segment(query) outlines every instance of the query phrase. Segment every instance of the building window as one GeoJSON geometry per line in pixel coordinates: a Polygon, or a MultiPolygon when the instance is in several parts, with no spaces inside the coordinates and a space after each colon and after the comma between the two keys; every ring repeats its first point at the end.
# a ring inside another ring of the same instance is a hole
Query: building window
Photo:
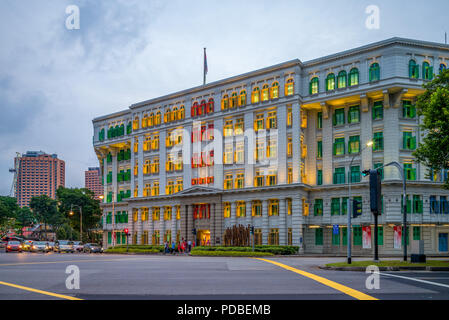
{"type": "Polygon", "coordinates": [[[274,159],[277,157],[277,142],[276,138],[271,138],[268,140],[267,153],[267,158],[274,159]]]}
{"type": "Polygon", "coordinates": [[[292,126],[292,108],[288,108],[287,113],[287,126],[290,127],[292,126]]]}
{"type": "Polygon", "coordinates": [[[237,173],[237,174],[235,182],[235,188],[238,189],[244,188],[244,173],[237,173]]]}
{"type": "Polygon", "coordinates": [[[246,215],[246,206],[245,201],[237,201],[236,208],[236,216],[239,217],[245,217],[246,215]]]}
{"type": "Polygon", "coordinates": [[[349,86],[354,86],[359,84],[359,72],[357,68],[353,68],[350,70],[349,77],[349,86]]]}
{"type": "Polygon", "coordinates": [[[153,221],[157,221],[160,220],[160,207],[153,207],[152,210],[152,219],[153,221]]]}
{"type": "Polygon", "coordinates": [[[252,202],[252,216],[254,217],[258,217],[262,216],[262,205],[260,200],[256,200],[252,202]]]}
{"type": "Polygon", "coordinates": [[[268,112],[267,121],[267,129],[276,129],[277,127],[277,115],[276,111],[270,111],[272,112],[268,112]]]}
{"type": "Polygon", "coordinates": [[[410,132],[403,132],[403,149],[408,150],[415,150],[416,148],[416,137],[413,137],[412,134],[414,133],[410,132]]]}
{"type": "Polygon", "coordinates": [[[404,174],[407,180],[415,181],[416,179],[416,168],[413,168],[412,164],[410,163],[405,163],[403,164],[404,170],[404,174]]]}
{"type": "Polygon", "coordinates": [[[267,185],[269,186],[273,186],[277,184],[277,175],[275,171],[276,170],[270,170],[267,177],[267,185]]]}
{"type": "Polygon", "coordinates": [[[271,99],[274,99],[279,98],[279,84],[278,82],[274,82],[272,85],[270,95],[271,95],[271,99]]]}
{"type": "Polygon", "coordinates": [[[239,106],[242,106],[246,105],[246,90],[242,90],[241,92],[240,90],[239,101],[239,106]]]}
{"type": "Polygon", "coordinates": [[[172,216],[172,207],[170,206],[165,206],[164,209],[164,220],[171,220],[172,216]]]}
{"type": "Polygon", "coordinates": [[[269,245],[279,245],[279,229],[277,228],[271,228],[270,230],[268,242],[269,245]]]}
{"type": "Polygon", "coordinates": [[[378,120],[383,119],[383,101],[376,101],[378,102],[374,102],[372,113],[372,116],[373,120],[378,120]]]}
{"type": "Polygon", "coordinates": [[[255,230],[254,237],[254,241],[255,245],[262,245],[262,229],[258,228],[256,229],[255,230]]]}
{"type": "Polygon", "coordinates": [[[329,73],[326,79],[326,91],[331,91],[335,90],[335,74],[333,73],[329,73]]]}
{"type": "Polygon", "coordinates": [[[225,143],[224,158],[224,164],[232,164],[233,162],[233,144],[231,143],[227,143],[226,145],[225,143]]]}
{"type": "Polygon", "coordinates": [[[275,199],[271,200],[269,200],[269,208],[268,206],[269,211],[268,212],[269,216],[278,216],[279,214],[279,200],[275,199]]]}
{"type": "Polygon", "coordinates": [[[347,84],[347,75],[346,71],[340,71],[337,78],[337,86],[339,89],[342,88],[346,88],[347,84]]]}
{"type": "Polygon", "coordinates": [[[381,80],[380,79],[380,67],[378,63],[372,63],[369,69],[369,82],[373,82],[381,80]]]}
{"type": "Polygon", "coordinates": [[[419,65],[417,65],[415,59],[414,61],[413,59],[409,61],[409,77],[412,79],[419,79],[419,65]]]}
{"type": "Polygon", "coordinates": [[[260,170],[256,170],[256,173],[254,179],[254,185],[255,187],[259,187],[264,186],[264,177],[261,172],[260,170]]]}
{"type": "Polygon", "coordinates": [[[268,84],[266,84],[262,86],[261,99],[263,101],[268,101],[269,99],[269,88],[268,84]]]}
{"type": "Polygon", "coordinates": [[[345,153],[345,138],[336,138],[334,142],[333,150],[333,154],[337,156],[340,155],[344,155],[345,153]]]}
{"type": "Polygon", "coordinates": [[[231,120],[226,120],[225,123],[223,130],[224,135],[225,137],[232,136],[233,134],[233,121],[231,120]]]}
{"type": "Polygon", "coordinates": [[[331,201],[331,215],[340,215],[340,198],[332,198],[331,201]]]}
{"type": "Polygon", "coordinates": [[[232,189],[233,181],[233,177],[232,173],[230,174],[225,174],[224,185],[224,189],[227,190],[232,189]]]}
{"type": "Polygon", "coordinates": [[[310,82],[310,86],[309,91],[310,95],[318,94],[319,92],[319,79],[318,77],[314,77],[310,82]]]}
{"type": "Polygon", "coordinates": [[[252,103],[259,103],[260,101],[260,91],[259,87],[255,87],[252,92],[251,99],[252,103]]]}
{"type": "Polygon", "coordinates": [[[229,107],[229,98],[227,94],[226,94],[222,97],[221,104],[221,109],[223,110],[227,110],[229,107]]]}
{"type": "Polygon", "coordinates": [[[314,206],[314,216],[322,216],[323,214],[323,199],[315,199],[314,206]]]}
{"type": "Polygon", "coordinates": [[[293,183],[293,171],[291,166],[290,164],[287,170],[287,183],[289,184],[293,183]]]}
{"type": "Polygon", "coordinates": [[[318,129],[322,129],[322,112],[318,112],[317,115],[317,127],[318,129]]]}
{"type": "Polygon", "coordinates": [[[333,125],[335,126],[344,125],[345,123],[345,112],[344,108],[339,108],[341,109],[336,109],[333,116],[333,125]]]}
{"type": "Polygon", "coordinates": [[[238,164],[244,164],[244,143],[237,143],[236,147],[235,158],[235,162],[238,164]]]}
{"type": "Polygon", "coordinates": [[[257,161],[263,161],[265,158],[265,143],[262,139],[262,141],[257,140],[256,142],[255,159],[257,161]]]}
{"type": "Polygon", "coordinates": [[[240,119],[236,119],[236,122],[234,128],[234,134],[237,135],[242,135],[244,132],[244,119],[242,118],[238,118],[240,119]]]}
{"type": "Polygon", "coordinates": [[[285,199],[287,200],[287,215],[291,215],[292,213],[292,199],[290,198],[285,199]]]}
{"type": "Polygon", "coordinates": [[[421,227],[417,226],[414,226],[413,229],[413,240],[421,240],[421,227]]]}
{"type": "Polygon", "coordinates": [[[317,185],[322,185],[323,183],[323,172],[320,168],[318,171],[317,169],[317,185]]]}
{"type": "Polygon", "coordinates": [[[285,88],[285,96],[289,96],[294,94],[294,82],[292,78],[290,78],[286,81],[285,88]]]}
{"type": "Polygon", "coordinates": [[[322,159],[323,155],[322,141],[320,140],[321,141],[317,141],[317,157],[318,159],[322,159]]]}
{"type": "Polygon", "coordinates": [[[288,137],[287,138],[287,157],[292,157],[292,137],[290,136],[288,137]]]}
{"type": "Polygon", "coordinates": [[[232,93],[230,101],[230,108],[234,108],[238,106],[238,96],[236,92],[232,93]]]}
{"type": "Polygon", "coordinates": [[[413,213],[417,213],[422,214],[423,212],[423,201],[419,195],[414,195],[413,198],[413,213]]]}
{"type": "Polygon", "coordinates": [[[362,227],[358,226],[354,226],[353,229],[353,245],[361,246],[362,244],[362,227]]]}
{"type": "Polygon", "coordinates": [[[319,246],[323,245],[323,228],[316,228],[315,231],[315,245],[319,245],[319,246]]]}
{"type": "Polygon", "coordinates": [[[433,78],[433,67],[430,66],[428,62],[423,62],[423,67],[422,65],[423,73],[423,79],[426,80],[432,80],[433,78]]]}
{"type": "Polygon", "coordinates": [[[348,149],[348,153],[351,154],[356,154],[360,152],[360,137],[358,136],[351,136],[350,138],[349,136],[348,149]]]}
{"type": "Polygon", "coordinates": [[[345,168],[343,167],[339,167],[341,168],[335,168],[333,178],[333,183],[336,184],[344,184],[345,182],[345,168]]]}
{"type": "Polygon", "coordinates": [[[255,131],[257,131],[263,129],[264,129],[264,114],[257,114],[254,123],[254,127],[255,131]]]}
{"type": "Polygon", "coordinates": [[[231,203],[229,202],[225,202],[223,205],[223,214],[224,218],[230,218],[231,216],[231,203]]]}
{"type": "Polygon", "coordinates": [[[383,136],[383,132],[376,132],[374,133],[373,142],[373,151],[381,151],[384,149],[383,136]]]}
{"type": "Polygon", "coordinates": [[[358,106],[353,106],[349,108],[348,115],[348,123],[359,123],[360,121],[360,107],[358,106]]]}
{"type": "Polygon", "coordinates": [[[351,179],[351,183],[356,183],[361,181],[360,166],[353,166],[350,168],[351,172],[350,170],[351,179]]]}
{"type": "Polygon", "coordinates": [[[416,114],[416,109],[415,105],[412,105],[412,102],[408,100],[404,100],[403,103],[403,117],[406,118],[411,118],[411,119],[415,118],[416,114]]]}

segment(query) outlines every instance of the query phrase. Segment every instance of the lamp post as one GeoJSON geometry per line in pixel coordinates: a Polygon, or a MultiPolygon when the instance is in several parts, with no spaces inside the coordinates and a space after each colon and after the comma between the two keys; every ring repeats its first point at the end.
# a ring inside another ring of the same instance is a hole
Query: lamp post
{"type": "Polygon", "coordinates": [[[347,263],[350,264],[352,263],[351,242],[351,217],[352,213],[351,196],[351,168],[355,157],[361,155],[364,150],[369,147],[373,146],[373,141],[368,141],[364,147],[357,153],[352,157],[349,168],[348,177],[348,191],[347,210],[347,214],[348,218],[347,223],[347,263]]]}
{"type": "Polygon", "coordinates": [[[78,205],[71,204],[71,211],[69,213],[70,216],[73,216],[74,212],[73,213],[73,208],[74,206],[79,208],[80,210],[80,241],[82,241],[82,207],[78,205]]]}

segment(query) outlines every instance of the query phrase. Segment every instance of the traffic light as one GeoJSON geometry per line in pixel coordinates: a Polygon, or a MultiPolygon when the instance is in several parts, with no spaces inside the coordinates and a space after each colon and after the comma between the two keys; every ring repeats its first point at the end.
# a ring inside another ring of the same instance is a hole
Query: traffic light
{"type": "Polygon", "coordinates": [[[353,212],[352,211],[353,217],[353,218],[357,218],[357,217],[362,215],[362,202],[355,199],[353,199],[353,204],[352,208],[353,212]]]}
{"type": "Polygon", "coordinates": [[[193,228],[192,230],[192,234],[195,235],[196,235],[197,231],[196,232],[196,228],[193,228]]]}
{"type": "Polygon", "coordinates": [[[254,226],[251,226],[250,231],[253,236],[254,234],[254,226]]]}
{"type": "Polygon", "coordinates": [[[129,231],[128,228],[125,228],[124,231],[125,235],[128,235],[129,231]]]}
{"type": "Polygon", "coordinates": [[[372,212],[374,215],[378,215],[380,213],[381,209],[381,176],[378,170],[366,170],[361,173],[365,176],[369,175],[370,179],[369,183],[370,189],[370,208],[372,212]]]}

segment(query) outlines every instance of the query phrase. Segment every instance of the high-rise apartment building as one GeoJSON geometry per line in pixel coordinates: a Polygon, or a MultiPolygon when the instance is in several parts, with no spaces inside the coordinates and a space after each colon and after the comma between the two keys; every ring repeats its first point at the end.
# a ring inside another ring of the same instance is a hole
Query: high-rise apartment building
{"type": "Polygon", "coordinates": [[[87,171],[85,171],[85,188],[89,189],[90,191],[94,192],[95,196],[96,199],[100,199],[100,196],[103,195],[103,188],[100,179],[100,171],[99,167],[89,167],[87,171]]]}
{"type": "Polygon", "coordinates": [[[449,66],[449,45],[407,39],[395,38],[305,62],[294,60],[131,105],[125,110],[93,119],[94,143],[104,181],[103,225],[105,246],[125,243],[124,227],[131,232],[130,242],[141,244],[159,244],[166,240],[183,238],[213,245],[223,244],[224,231],[235,225],[254,225],[256,244],[289,245],[299,246],[301,252],[344,254],[347,249],[348,181],[352,186],[351,198],[363,201],[362,215],[353,219],[351,240],[354,255],[372,254],[374,237],[374,218],[370,211],[368,179],[361,176],[362,170],[381,168],[383,194],[378,233],[381,254],[401,254],[403,244],[411,245],[412,240],[424,240],[425,252],[429,254],[448,254],[449,192],[441,187],[448,174],[446,170],[432,171],[415,161],[413,152],[422,140],[421,119],[416,113],[415,100],[424,90],[422,86],[449,66]],[[402,233],[402,174],[407,180],[408,233],[402,233]],[[382,166],[394,161],[404,169],[382,166]],[[365,147],[370,140],[373,146],[365,147]]]}
{"type": "Polygon", "coordinates": [[[41,151],[28,151],[20,157],[15,157],[15,164],[19,162],[17,175],[16,192],[15,192],[18,203],[20,207],[29,206],[29,203],[32,197],[42,195],[46,195],[54,199],[56,198],[56,191],[59,186],[65,186],[65,161],[58,159],[56,154],[47,154],[41,151]]]}

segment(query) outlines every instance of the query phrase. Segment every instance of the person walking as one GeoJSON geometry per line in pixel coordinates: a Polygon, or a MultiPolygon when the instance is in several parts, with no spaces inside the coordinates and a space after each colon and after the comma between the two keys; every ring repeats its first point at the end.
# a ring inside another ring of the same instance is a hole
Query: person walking
{"type": "Polygon", "coordinates": [[[188,250],[189,254],[192,248],[192,242],[190,239],[188,242],[188,250]]]}
{"type": "Polygon", "coordinates": [[[171,248],[171,253],[173,254],[177,253],[175,252],[175,248],[176,246],[175,241],[172,241],[171,248]]]}

